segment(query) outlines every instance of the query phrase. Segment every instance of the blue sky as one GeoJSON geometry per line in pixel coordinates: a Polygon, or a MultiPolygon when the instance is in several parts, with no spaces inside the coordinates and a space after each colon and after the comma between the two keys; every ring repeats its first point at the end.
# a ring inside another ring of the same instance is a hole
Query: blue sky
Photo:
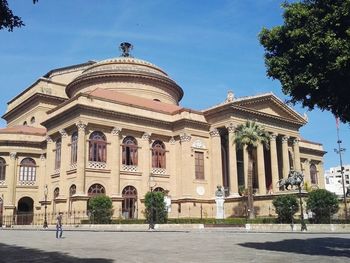
{"type": "MultiPolygon", "coordinates": [[[[16,15],[21,16],[27,26],[10,32],[0,30],[0,79],[2,94],[0,98],[0,113],[5,113],[7,102],[34,82],[38,78],[52,69],[77,64],[91,60],[98,60],[119,56],[118,46],[120,42],[128,41],[134,45],[133,56],[152,62],[162,68],[184,89],[185,95],[181,102],[182,106],[197,109],[203,109],[221,102],[225,99],[228,90],[232,90],[237,97],[254,95],[271,91],[283,100],[289,98],[281,92],[280,83],[267,78],[263,57],[263,49],[258,42],[258,34],[263,27],[269,28],[282,23],[280,4],[284,1],[274,0],[203,0],[199,1],[151,0],[128,1],[106,0],[102,1],[90,0],[41,0],[34,6],[30,0],[22,1],[8,0],[9,4],[16,15]]],[[[301,129],[302,138],[322,143],[327,153],[325,157],[325,169],[339,164],[339,156],[332,150],[337,147],[337,141],[334,117],[330,113],[317,110],[309,112],[297,105],[293,108],[302,114],[306,111],[310,122],[301,129]]],[[[350,130],[348,124],[340,124],[340,133],[344,148],[349,149],[343,156],[344,163],[350,164],[350,130]]],[[[6,123],[1,121],[0,126],[4,127],[6,123]]]]}

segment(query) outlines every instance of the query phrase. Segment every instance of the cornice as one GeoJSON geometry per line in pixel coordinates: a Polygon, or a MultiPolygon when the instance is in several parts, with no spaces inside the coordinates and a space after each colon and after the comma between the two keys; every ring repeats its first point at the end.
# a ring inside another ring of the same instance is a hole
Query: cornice
{"type": "Polygon", "coordinates": [[[23,112],[26,110],[23,110],[33,105],[35,102],[40,101],[42,101],[39,99],[45,99],[52,102],[57,102],[57,104],[60,104],[66,101],[68,99],[64,98],[55,96],[42,93],[36,93],[18,105],[16,106],[8,112],[1,117],[7,121],[9,119],[18,112],[23,112]]]}
{"type": "Polygon", "coordinates": [[[327,152],[325,151],[313,149],[303,147],[299,147],[299,150],[301,154],[308,154],[321,156],[321,157],[325,155],[327,152]]]}
{"type": "Polygon", "coordinates": [[[108,71],[104,72],[94,72],[90,74],[86,74],[78,77],[66,86],[66,93],[68,97],[71,97],[74,89],[87,82],[90,82],[94,80],[101,80],[106,82],[110,79],[119,78],[117,79],[125,78],[129,80],[136,79],[145,79],[166,84],[167,88],[168,88],[176,93],[178,97],[179,102],[182,98],[184,93],[181,87],[173,80],[167,77],[152,73],[146,73],[148,74],[126,71],[112,72],[108,71]]]}

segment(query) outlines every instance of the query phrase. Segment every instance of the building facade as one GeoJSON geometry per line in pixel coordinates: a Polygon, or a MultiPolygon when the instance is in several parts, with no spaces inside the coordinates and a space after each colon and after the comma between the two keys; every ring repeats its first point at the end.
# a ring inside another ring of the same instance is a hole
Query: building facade
{"type": "MultiPolygon", "coordinates": [[[[342,167],[338,166],[336,167],[332,167],[328,170],[325,171],[325,189],[336,194],[338,196],[343,197],[344,193],[343,192],[343,186],[342,179],[341,168],[342,167]]],[[[347,188],[350,187],[350,165],[343,165],[344,180],[346,181],[344,183],[345,187],[345,191],[347,191],[347,188]]]]}
{"type": "MultiPolygon", "coordinates": [[[[298,129],[307,123],[306,117],[299,114],[271,93],[239,98],[235,98],[231,91],[219,104],[204,110],[195,110],[181,107],[179,103],[184,94],[182,88],[160,68],[146,61],[134,58],[124,51],[122,56],[97,62],[91,61],[50,71],[9,102],[6,112],[3,116],[8,126],[0,130],[0,180],[1,214],[15,218],[24,213],[43,213],[44,209],[53,214],[64,211],[69,217],[73,211],[86,211],[89,198],[97,194],[106,194],[112,198],[115,218],[143,218],[143,200],[145,193],[151,189],[168,192],[168,199],[172,201],[169,217],[215,217],[215,192],[219,184],[225,188],[225,218],[245,215],[245,201],[239,194],[247,185],[248,155],[246,150],[237,148],[234,142],[234,131],[236,126],[253,119],[271,133],[269,150],[259,145],[254,154],[254,176],[255,202],[257,215],[272,214],[271,201],[276,195],[283,194],[276,186],[278,179],[287,177],[290,168],[303,172],[307,183],[324,188],[323,169],[323,145],[302,139],[298,129]]],[[[23,223],[31,223],[31,218],[23,223]]]]}

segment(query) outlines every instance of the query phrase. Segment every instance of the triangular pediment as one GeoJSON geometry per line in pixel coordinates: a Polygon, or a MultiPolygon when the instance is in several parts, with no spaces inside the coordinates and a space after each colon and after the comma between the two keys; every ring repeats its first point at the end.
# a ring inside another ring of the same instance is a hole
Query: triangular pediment
{"type": "Polygon", "coordinates": [[[295,122],[306,123],[306,119],[293,109],[284,103],[277,97],[274,94],[270,93],[259,96],[256,96],[238,99],[232,103],[234,106],[244,108],[248,110],[263,114],[272,116],[283,119],[288,120],[295,122]]]}

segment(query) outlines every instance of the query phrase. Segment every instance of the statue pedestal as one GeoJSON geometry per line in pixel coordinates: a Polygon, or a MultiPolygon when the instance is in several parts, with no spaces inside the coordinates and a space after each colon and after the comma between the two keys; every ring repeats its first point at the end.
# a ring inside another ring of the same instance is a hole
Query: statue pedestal
{"type": "Polygon", "coordinates": [[[216,204],[216,219],[224,219],[224,197],[219,197],[217,196],[215,200],[216,204]]]}

